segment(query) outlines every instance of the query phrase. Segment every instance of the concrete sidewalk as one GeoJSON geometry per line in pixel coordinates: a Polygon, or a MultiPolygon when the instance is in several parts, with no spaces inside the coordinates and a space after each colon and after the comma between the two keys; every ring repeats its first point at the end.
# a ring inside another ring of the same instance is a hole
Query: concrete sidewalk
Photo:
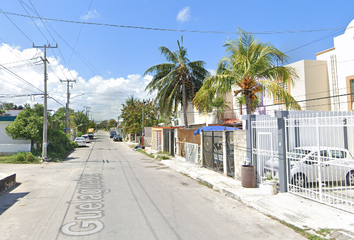
{"type": "MultiPolygon", "coordinates": [[[[247,206],[251,207],[271,217],[295,226],[301,229],[308,230],[333,229],[335,229],[331,236],[332,239],[354,239],[354,214],[347,212],[307,199],[288,193],[280,193],[273,195],[270,191],[266,191],[261,188],[243,188],[240,181],[233,178],[227,177],[221,174],[208,169],[200,167],[194,164],[183,161],[183,159],[173,158],[169,160],[161,160],[163,164],[176,171],[187,175],[193,179],[204,183],[210,186],[214,189],[230,197],[242,202],[247,206]]],[[[147,149],[147,152],[154,153],[153,150],[147,149]]]]}

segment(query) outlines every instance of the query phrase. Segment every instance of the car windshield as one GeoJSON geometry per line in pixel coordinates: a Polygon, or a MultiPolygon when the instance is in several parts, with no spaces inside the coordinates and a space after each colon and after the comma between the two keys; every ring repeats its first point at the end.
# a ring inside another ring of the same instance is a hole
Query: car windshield
{"type": "Polygon", "coordinates": [[[310,150],[302,149],[293,149],[289,151],[287,156],[289,157],[287,158],[291,158],[291,160],[295,161],[299,161],[300,159],[304,157],[309,153],[311,152],[310,150]]]}
{"type": "Polygon", "coordinates": [[[76,138],[76,140],[84,140],[84,138],[82,137],[78,137],[80,138],[76,138]]]}

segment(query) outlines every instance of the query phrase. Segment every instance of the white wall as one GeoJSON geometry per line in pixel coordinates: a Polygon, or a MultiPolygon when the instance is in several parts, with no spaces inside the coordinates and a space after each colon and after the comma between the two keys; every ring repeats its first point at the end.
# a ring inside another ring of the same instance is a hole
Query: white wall
{"type": "MultiPolygon", "coordinates": [[[[324,60],[328,62],[328,67],[327,65],[331,96],[339,94],[340,95],[347,94],[347,87],[346,78],[354,75],[354,69],[353,65],[354,55],[354,19],[348,26],[344,34],[334,38],[334,48],[320,53],[316,54],[318,60],[324,60]],[[334,90],[334,86],[332,76],[334,76],[337,75],[338,85],[338,91],[337,94],[334,90]],[[331,60],[331,55],[336,61],[332,64],[331,60]],[[337,70],[337,74],[336,75],[335,66],[337,70]]],[[[348,111],[348,101],[347,96],[339,97],[340,104],[335,104],[335,98],[332,99],[332,109],[330,110],[348,111]]]]}
{"type": "Polygon", "coordinates": [[[22,140],[24,139],[19,140],[15,140],[8,136],[5,131],[5,127],[12,123],[12,121],[0,121],[0,153],[14,153],[20,151],[30,151],[31,149],[31,141],[29,140],[22,140]]]}

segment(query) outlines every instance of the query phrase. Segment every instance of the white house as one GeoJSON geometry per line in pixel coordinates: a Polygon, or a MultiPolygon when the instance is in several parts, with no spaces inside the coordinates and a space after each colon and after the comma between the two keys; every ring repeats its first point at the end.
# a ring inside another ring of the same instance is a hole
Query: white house
{"type": "MultiPolygon", "coordinates": [[[[354,99],[352,95],[354,92],[354,19],[348,26],[344,34],[334,38],[334,47],[323,51],[316,54],[316,60],[303,60],[287,65],[295,68],[299,76],[299,79],[294,86],[284,86],[299,103],[303,110],[324,111],[352,111],[354,99]]],[[[274,110],[285,110],[285,105],[275,105],[282,102],[281,100],[272,98],[266,95],[264,102],[267,112],[274,110]]]]}
{"type": "Polygon", "coordinates": [[[10,155],[14,153],[21,152],[27,152],[31,151],[31,140],[19,139],[14,140],[9,136],[6,134],[5,127],[6,127],[12,123],[13,123],[16,118],[17,114],[23,109],[10,109],[3,115],[5,116],[0,116],[0,155],[10,155]]]}
{"type": "Polygon", "coordinates": [[[16,118],[16,116],[0,116],[0,155],[9,155],[18,152],[23,151],[27,151],[25,152],[31,151],[31,141],[29,140],[21,139],[17,139],[15,140],[8,136],[5,131],[5,127],[11,124],[16,118]]]}

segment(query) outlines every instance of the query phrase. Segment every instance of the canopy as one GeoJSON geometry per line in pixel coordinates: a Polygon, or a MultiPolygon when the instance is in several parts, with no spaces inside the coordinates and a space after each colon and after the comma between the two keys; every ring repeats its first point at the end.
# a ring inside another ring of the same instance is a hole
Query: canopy
{"type": "Polygon", "coordinates": [[[220,126],[205,126],[207,127],[202,127],[195,131],[194,130],[194,135],[199,134],[202,130],[205,131],[216,131],[233,130],[240,130],[237,128],[232,127],[220,126]]]}

